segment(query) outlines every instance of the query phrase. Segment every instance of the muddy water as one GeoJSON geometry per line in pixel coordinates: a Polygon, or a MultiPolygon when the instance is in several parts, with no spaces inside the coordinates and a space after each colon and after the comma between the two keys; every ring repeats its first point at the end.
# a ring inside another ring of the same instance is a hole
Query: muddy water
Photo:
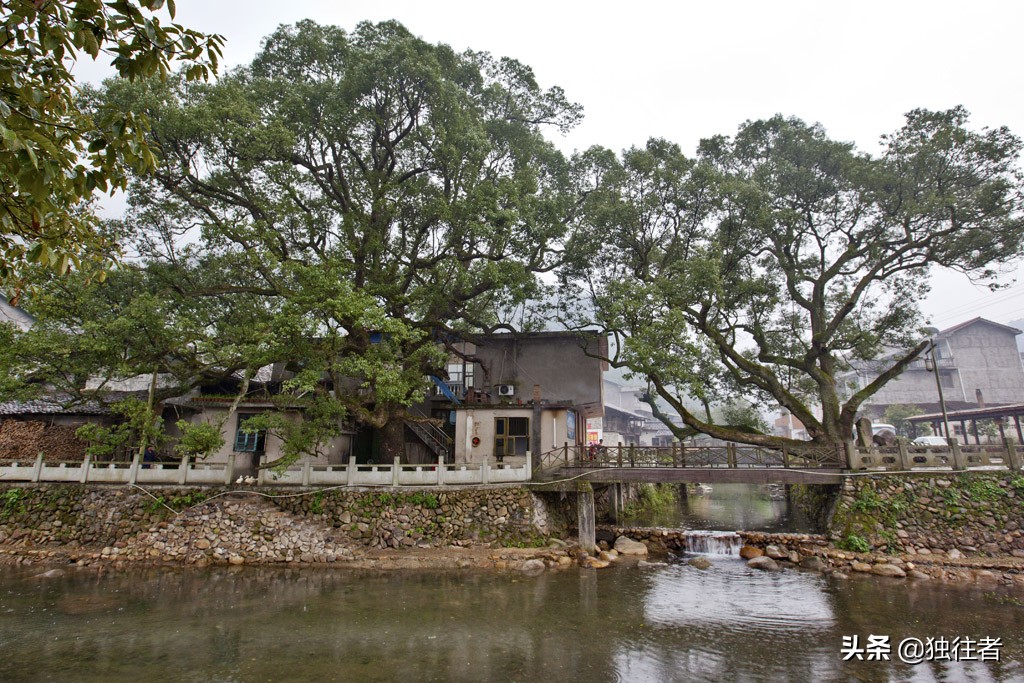
{"type": "Polygon", "coordinates": [[[663,567],[622,566],[599,571],[574,569],[535,576],[483,573],[359,573],[336,569],[271,570],[135,571],[108,576],[71,572],[57,579],[31,578],[40,570],[0,569],[0,681],[771,681],[1024,681],[1024,610],[1013,595],[991,588],[968,588],[874,578],[835,581],[812,572],[755,573],[734,557],[711,556],[713,567],[703,572],[678,561],[663,567]],[[1002,638],[999,661],[900,663],[894,649],[890,661],[841,661],[842,637],[857,635],[862,643],[871,635],[889,636],[893,645],[906,637],[1002,638]]]}

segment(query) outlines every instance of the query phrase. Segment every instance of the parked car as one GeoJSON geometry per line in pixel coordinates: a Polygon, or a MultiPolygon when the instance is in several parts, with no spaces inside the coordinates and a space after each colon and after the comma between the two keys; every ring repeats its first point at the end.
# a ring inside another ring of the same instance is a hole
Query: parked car
{"type": "Polygon", "coordinates": [[[925,446],[932,447],[939,446],[944,447],[949,446],[946,437],[931,435],[933,436],[921,436],[916,438],[912,441],[912,445],[917,446],[925,446]]]}

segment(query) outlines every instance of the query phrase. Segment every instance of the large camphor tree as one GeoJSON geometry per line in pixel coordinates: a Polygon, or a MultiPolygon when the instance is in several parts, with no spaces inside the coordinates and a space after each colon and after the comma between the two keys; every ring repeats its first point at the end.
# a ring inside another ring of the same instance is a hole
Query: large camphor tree
{"type": "Polygon", "coordinates": [[[517,61],[425,43],[394,22],[360,24],[353,32],[305,21],[269,35],[253,62],[212,84],[109,84],[97,111],[141,112],[152,121],[148,139],[160,152],[156,171],[135,183],[125,224],[144,233],[135,246],[145,264],[180,270],[177,286],[182,296],[212,300],[229,310],[237,298],[261,300],[285,344],[278,344],[279,358],[309,379],[306,389],[323,391],[359,421],[384,430],[384,457],[401,455],[406,407],[423,396],[426,376],[444,365],[443,344],[461,334],[490,329],[504,322],[501,315],[539,292],[538,273],[551,270],[562,261],[562,241],[575,208],[566,160],[541,134],[545,127],[564,130],[576,123],[582,112],[556,88],[540,89],[530,69],[517,61]]]}
{"type": "Polygon", "coordinates": [[[821,127],[783,116],[743,124],[735,136],[703,140],[696,159],[687,158],[675,144],[656,139],[618,155],[596,148],[581,155],[578,181],[587,195],[585,215],[589,231],[572,245],[578,261],[563,272],[565,318],[576,326],[594,325],[615,335],[613,362],[648,380],[656,411],[680,437],[696,432],[745,443],[810,451],[850,438],[859,407],[919,355],[926,345],[919,308],[931,267],[944,266],[990,282],[999,266],[1020,257],[1024,220],[1018,157],[1022,143],[1005,128],[977,131],[967,128],[967,111],[957,108],[947,111],[910,111],[901,130],[882,138],[883,151],[874,156],[859,152],[850,144],[831,140],[821,127]],[[708,411],[691,409],[695,398],[706,406],[738,397],[789,411],[806,426],[811,442],[800,442],[714,423],[708,411]],[[843,387],[840,377],[852,362],[884,356],[877,378],[861,388],[843,387]],[[680,414],[683,424],[673,424],[658,408],[659,398],[680,414]]]}
{"type": "MultiPolygon", "coordinates": [[[[152,170],[155,160],[145,137],[146,120],[131,111],[95,113],[86,105],[72,70],[79,59],[108,59],[120,77],[132,80],[166,77],[173,65],[181,66],[185,79],[205,79],[216,70],[223,38],[204,34],[174,23],[162,23],[155,14],[165,6],[165,0],[4,0],[0,9],[0,285],[10,294],[19,293],[35,263],[62,274],[80,268],[104,278],[105,268],[119,253],[119,245],[101,226],[93,208],[96,194],[126,188],[130,172],[152,170]]],[[[173,20],[174,2],[168,0],[167,8],[173,20]]]]}

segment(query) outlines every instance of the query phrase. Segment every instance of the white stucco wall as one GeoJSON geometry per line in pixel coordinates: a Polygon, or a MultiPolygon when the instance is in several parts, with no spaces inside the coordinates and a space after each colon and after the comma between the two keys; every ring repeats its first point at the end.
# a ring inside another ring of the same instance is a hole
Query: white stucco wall
{"type": "MultiPolygon", "coordinates": [[[[239,416],[247,416],[262,410],[251,408],[241,408],[221,428],[224,444],[218,452],[203,461],[213,463],[226,463],[230,454],[235,452],[233,449],[239,416]]],[[[321,465],[332,464],[342,464],[346,461],[350,448],[351,438],[350,434],[343,434],[333,439],[324,449],[325,455],[318,458],[304,456],[299,462],[310,462],[321,465]]],[[[226,414],[228,408],[214,407],[205,407],[202,413],[193,416],[188,420],[194,424],[215,422],[226,414]]],[[[275,435],[267,434],[263,462],[271,462],[280,457],[282,441],[275,435]]],[[[299,419],[299,413],[287,413],[289,419],[299,419]]]]}
{"type": "MultiPolygon", "coordinates": [[[[456,416],[455,463],[478,463],[487,458],[494,463],[495,418],[504,417],[518,417],[530,419],[529,435],[534,431],[534,412],[532,408],[490,406],[471,409],[460,409],[456,416]],[[479,438],[479,444],[474,446],[472,442],[474,437],[479,438]]],[[[545,452],[562,447],[566,441],[575,442],[569,439],[568,423],[569,409],[564,408],[542,408],[540,417],[541,435],[541,451],[545,452]]],[[[576,439],[582,438],[581,428],[576,428],[576,439]]]]}

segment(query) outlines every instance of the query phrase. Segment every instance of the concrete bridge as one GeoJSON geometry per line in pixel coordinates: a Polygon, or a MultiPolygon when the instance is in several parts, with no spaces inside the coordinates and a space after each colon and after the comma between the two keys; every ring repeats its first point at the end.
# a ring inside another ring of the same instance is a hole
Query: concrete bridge
{"type": "Polygon", "coordinates": [[[964,446],[951,439],[947,447],[911,446],[902,441],[892,447],[858,447],[853,442],[794,454],[787,451],[735,444],[707,447],[689,447],[679,444],[666,447],[619,446],[612,448],[589,449],[566,446],[543,455],[535,477],[562,481],[577,494],[578,527],[581,545],[592,548],[595,532],[594,485],[614,485],[616,490],[614,501],[617,509],[620,495],[618,483],[661,483],[830,484],[840,484],[845,477],[861,473],[954,472],[974,469],[1022,471],[1022,458],[1018,446],[1006,439],[1000,444],[964,446]]]}
{"type": "Polygon", "coordinates": [[[663,447],[622,446],[592,449],[568,446],[545,453],[540,464],[540,475],[550,478],[579,478],[595,483],[720,483],[839,484],[845,476],[858,471],[891,472],[985,469],[1006,469],[1019,471],[1023,468],[1020,447],[1006,439],[1000,444],[964,445],[951,439],[947,447],[914,446],[901,442],[891,447],[861,447],[851,442],[802,451],[798,455],[787,450],[734,444],[695,447],[679,444],[663,447]]]}

